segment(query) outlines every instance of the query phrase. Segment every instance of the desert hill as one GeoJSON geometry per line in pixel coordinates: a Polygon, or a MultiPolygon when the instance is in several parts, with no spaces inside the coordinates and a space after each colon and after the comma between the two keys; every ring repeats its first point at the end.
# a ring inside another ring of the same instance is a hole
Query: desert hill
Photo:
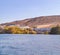
{"type": "Polygon", "coordinates": [[[53,16],[44,16],[32,18],[27,19],[23,20],[20,20],[8,23],[0,24],[3,25],[12,25],[10,24],[23,26],[35,27],[39,28],[42,27],[40,28],[44,27],[48,27],[53,26],[59,24],[60,24],[60,15],[55,15],[53,16]]]}

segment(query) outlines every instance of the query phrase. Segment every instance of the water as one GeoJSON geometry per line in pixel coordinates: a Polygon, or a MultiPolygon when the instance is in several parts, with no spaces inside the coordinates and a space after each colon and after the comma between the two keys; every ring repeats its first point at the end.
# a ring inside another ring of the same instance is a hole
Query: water
{"type": "Polygon", "coordinates": [[[1,33],[0,38],[0,55],[60,55],[60,35],[8,35],[6,34],[2,35],[1,33]]]}

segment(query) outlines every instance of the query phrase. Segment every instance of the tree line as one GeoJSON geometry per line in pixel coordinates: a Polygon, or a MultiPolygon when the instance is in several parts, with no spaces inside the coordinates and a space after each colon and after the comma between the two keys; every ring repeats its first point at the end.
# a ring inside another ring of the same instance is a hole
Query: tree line
{"type": "MultiPolygon", "coordinates": [[[[36,31],[30,28],[27,28],[25,29],[14,26],[9,27],[11,26],[5,26],[4,29],[1,29],[0,27],[0,34],[38,34],[36,31]]],[[[58,24],[56,27],[52,27],[49,33],[48,31],[47,31],[42,34],[60,34],[60,26],[58,24]]]]}
{"type": "Polygon", "coordinates": [[[29,28],[23,29],[15,26],[9,27],[10,26],[5,26],[3,30],[1,32],[0,30],[0,34],[35,34],[37,33],[30,28],[28,29],[29,28]]]}

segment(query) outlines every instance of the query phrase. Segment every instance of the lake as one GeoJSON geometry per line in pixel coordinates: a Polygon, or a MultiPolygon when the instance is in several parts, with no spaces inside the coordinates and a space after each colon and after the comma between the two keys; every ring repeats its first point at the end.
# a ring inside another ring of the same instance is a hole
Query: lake
{"type": "Polygon", "coordinates": [[[33,35],[25,34],[26,35],[20,34],[22,35],[14,34],[0,34],[0,55],[60,55],[60,35],[46,35],[32,34],[33,35]]]}

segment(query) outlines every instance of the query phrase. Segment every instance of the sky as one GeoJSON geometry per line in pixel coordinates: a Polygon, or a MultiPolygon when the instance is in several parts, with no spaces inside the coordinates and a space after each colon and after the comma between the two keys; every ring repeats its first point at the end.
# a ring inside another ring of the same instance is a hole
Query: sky
{"type": "Polygon", "coordinates": [[[23,19],[36,17],[43,16],[56,15],[60,15],[60,0],[0,0],[0,23],[11,22],[11,21],[22,20],[23,19]]]}

